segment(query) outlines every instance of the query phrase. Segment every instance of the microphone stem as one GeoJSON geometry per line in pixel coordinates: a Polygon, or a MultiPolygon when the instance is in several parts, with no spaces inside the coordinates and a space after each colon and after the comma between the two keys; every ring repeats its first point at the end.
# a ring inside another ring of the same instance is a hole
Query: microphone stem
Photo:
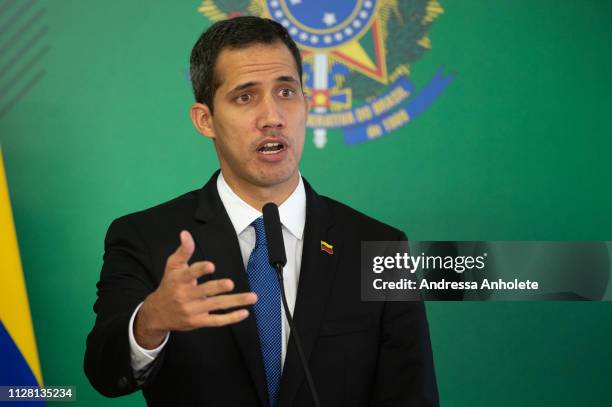
{"type": "Polygon", "coordinates": [[[301,361],[308,386],[312,395],[315,407],[321,407],[321,406],[316,389],[306,361],[300,339],[292,317],[287,304],[285,293],[283,275],[283,266],[280,264],[276,264],[275,267],[280,287],[282,301],[284,309],[291,331],[291,335],[293,335],[298,354],[301,361]]]}

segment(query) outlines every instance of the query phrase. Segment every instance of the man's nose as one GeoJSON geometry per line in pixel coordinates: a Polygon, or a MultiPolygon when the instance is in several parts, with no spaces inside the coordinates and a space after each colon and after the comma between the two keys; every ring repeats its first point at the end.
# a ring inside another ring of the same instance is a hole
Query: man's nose
{"type": "Polygon", "coordinates": [[[280,105],[278,101],[272,96],[268,96],[262,100],[260,113],[258,120],[258,127],[261,129],[268,128],[266,129],[283,128],[285,125],[284,116],[280,105]]]}

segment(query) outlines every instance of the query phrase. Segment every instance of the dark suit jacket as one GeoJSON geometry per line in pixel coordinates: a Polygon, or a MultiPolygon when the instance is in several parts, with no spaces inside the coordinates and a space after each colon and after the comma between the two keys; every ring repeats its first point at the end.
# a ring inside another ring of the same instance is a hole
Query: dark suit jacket
{"type": "MultiPolygon", "coordinates": [[[[180,230],[189,230],[195,238],[196,248],[192,261],[209,260],[216,264],[216,273],[199,280],[203,282],[210,278],[231,278],[235,283],[235,292],[247,292],[249,288],[236,234],[217,192],[216,173],[202,189],[191,192],[156,207],[117,219],[111,225],[106,236],[104,261],[94,310],[97,314],[95,325],[88,337],[84,365],[86,374],[94,387],[105,396],[114,397],[131,393],[141,388],[149,406],[268,406],[264,369],[254,314],[238,324],[219,328],[205,328],[187,332],[172,332],[168,342],[154,363],[146,382],[139,388],[134,380],[130,362],[128,327],[130,318],[137,305],[159,285],[167,258],[176,249],[180,230]]],[[[368,240],[406,240],[402,232],[366,216],[338,202],[318,195],[305,180],[307,202],[305,234],[298,290],[294,313],[295,322],[323,406],[438,406],[438,400],[427,321],[423,302],[361,302],[360,297],[360,242],[368,240]],[[321,239],[333,245],[333,255],[320,250],[321,239]]],[[[279,407],[313,406],[292,336],[288,345],[279,391],[279,407]]]]}

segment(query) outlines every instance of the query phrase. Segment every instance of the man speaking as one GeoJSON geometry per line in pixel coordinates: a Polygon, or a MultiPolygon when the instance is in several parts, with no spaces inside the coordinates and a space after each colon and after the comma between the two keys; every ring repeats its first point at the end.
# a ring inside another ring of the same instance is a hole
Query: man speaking
{"type": "Polygon", "coordinates": [[[308,102],[302,90],[301,54],[285,29],[279,23],[256,17],[241,17],[217,22],[201,35],[191,52],[190,71],[196,101],[191,108],[191,118],[197,131],[213,142],[221,167],[200,190],[193,191],[158,206],[117,219],[110,226],[105,241],[105,252],[95,305],[96,323],[87,339],[84,367],[91,384],[104,396],[115,397],[141,390],[149,406],[313,406],[315,390],[322,406],[438,406],[438,400],[427,321],[422,302],[361,302],[360,297],[360,241],[406,240],[403,233],[331,199],[319,196],[298,172],[305,136],[308,102]],[[270,263],[262,210],[267,202],[278,204],[286,261],[283,274],[287,305],[294,318],[297,338],[313,382],[307,377],[281,301],[282,288],[270,263]]]}

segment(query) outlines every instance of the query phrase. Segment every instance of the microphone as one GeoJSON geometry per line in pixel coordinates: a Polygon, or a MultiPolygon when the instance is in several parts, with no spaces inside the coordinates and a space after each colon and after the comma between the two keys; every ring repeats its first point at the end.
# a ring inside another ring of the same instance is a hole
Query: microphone
{"type": "Polygon", "coordinates": [[[264,205],[263,210],[264,227],[265,229],[268,251],[269,260],[272,266],[276,269],[284,267],[287,262],[283,239],[280,219],[277,205],[271,202],[264,205]]]}
{"type": "Polygon", "coordinates": [[[314,403],[315,407],[321,407],[319,399],[310,371],[306,362],[301,342],[287,303],[284,286],[283,275],[283,268],[287,262],[278,208],[275,203],[270,202],[264,205],[262,210],[268,250],[269,263],[274,267],[277,272],[277,277],[279,282],[282,302],[284,309],[297,350],[314,403]]]}

